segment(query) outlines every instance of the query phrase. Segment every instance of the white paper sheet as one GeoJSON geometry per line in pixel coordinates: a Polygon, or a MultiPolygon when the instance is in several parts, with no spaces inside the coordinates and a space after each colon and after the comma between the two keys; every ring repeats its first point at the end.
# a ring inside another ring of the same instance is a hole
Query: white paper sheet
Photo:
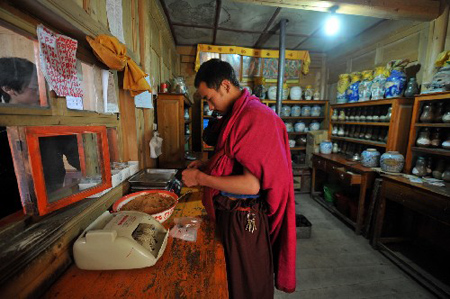
{"type": "Polygon", "coordinates": [[[83,110],[83,100],[81,97],[77,97],[67,96],[66,97],[67,108],[77,110],[83,110]]]}
{"type": "MultiPolygon", "coordinates": [[[[147,91],[145,91],[134,97],[135,102],[135,106],[139,108],[153,108],[153,102],[152,100],[153,98],[151,93],[147,91]]],[[[145,78],[150,85],[151,85],[149,76],[145,76],[147,77],[145,78]]]]}
{"type": "Polygon", "coordinates": [[[121,43],[125,44],[124,36],[123,31],[123,23],[122,4],[122,0],[107,0],[106,3],[106,9],[109,27],[110,30],[113,35],[117,38],[118,38],[121,43]]]}

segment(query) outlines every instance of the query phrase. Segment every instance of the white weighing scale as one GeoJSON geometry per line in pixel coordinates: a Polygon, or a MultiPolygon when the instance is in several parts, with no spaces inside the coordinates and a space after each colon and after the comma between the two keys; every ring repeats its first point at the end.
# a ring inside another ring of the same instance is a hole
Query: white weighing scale
{"type": "Polygon", "coordinates": [[[131,211],[124,211],[113,213],[106,211],[84,230],[73,246],[75,262],[80,269],[91,270],[101,270],[124,269],[142,268],[154,265],[162,255],[167,244],[168,232],[160,223],[151,216],[143,212],[131,211]]]}

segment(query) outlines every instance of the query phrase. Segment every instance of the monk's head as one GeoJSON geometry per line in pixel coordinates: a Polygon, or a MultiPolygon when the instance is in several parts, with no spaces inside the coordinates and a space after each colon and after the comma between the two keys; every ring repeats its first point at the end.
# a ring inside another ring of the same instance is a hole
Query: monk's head
{"type": "Polygon", "coordinates": [[[195,80],[195,87],[197,88],[197,92],[202,99],[206,100],[211,110],[224,114],[230,109],[235,101],[240,97],[241,93],[240,86],[234,70],[229,63],[218,59],[212,59],[203,63],[196,75],[195,80]]]}

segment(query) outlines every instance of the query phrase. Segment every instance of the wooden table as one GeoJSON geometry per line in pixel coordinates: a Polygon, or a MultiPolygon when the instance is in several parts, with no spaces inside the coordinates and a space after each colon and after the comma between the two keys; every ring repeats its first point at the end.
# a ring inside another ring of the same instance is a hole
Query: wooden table
{"type": "Polygon", "coordinates": [[[359,163],[350,161],[346,159],[341,155],[337,154],[327,154],[313,153],[313,160],[312,185],[312,197],[315,199],[331,212],[336,215],[347,223],[355,228],[355,233],[360,234],[364,224],[366,198],[373,184],[376,174],[371,168],[364,167],[359,163]],[[328,175],[330,175],[337,179],[343,184],[347,186],[360,186],[356,223],[341,213],[333,206],[325,203],[325,201],[318,195],[322,192],[317,190],[317,181],[325,181],[328,175]]]}
{"type": "Polygon", "coordinates": [[[382,175],[383,180],[377,214],[373,241],[374,247],[378,249],[400,267],[440,297],[445,298],[450,298],[450,279],[448,275],[448,270],[450,266],[450,260],[448,246],[448,241],[450,237],[450,184],[446,183],[446,187],[439,187],[426,184],[411,183],[408,179],[401,176],[382,175]],[[402,218],[402,214],[407,216],[402,218]],[[445,248],[444,250],[435,248],[445,248]]]}
{"type": "Polygon", "coordinates": [[[228,293],[225,258],[222,245],[215,232],[215,224],[205,217],[206,213],[201,202],[202,192],[193,189],[193,193],[185,200],[181,200],[170,219],[163,224],[167,227],[172,227],[174,217],[199,217],[203,219],[195,243],[169,237],[168,243],[163,255],[153,267],[139,269],[104,271],[88,271],[79,269],[73,264],[43,297],[48,298],[107,298],[118,297],[141,298],[228,298],[228,293]]]}

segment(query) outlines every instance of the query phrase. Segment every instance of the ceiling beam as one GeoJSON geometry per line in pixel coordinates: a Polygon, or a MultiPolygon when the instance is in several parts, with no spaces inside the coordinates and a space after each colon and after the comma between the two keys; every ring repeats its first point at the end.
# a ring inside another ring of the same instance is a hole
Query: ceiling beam
{"type": "MultiPolygon", "coordinates": [[[[269,33],[269,29],[270,29],[278,16],[281,10],[281,7],[277,7],[277,8],[269,21],[264,29],[262,34],[260,36],[257,41],[254,45],[253,48],[258,48],[260,47],[270,38],[271,34],[272,33],[269,33]]],[[[272,28],[270,31],[271,32],[275,31],[277,31],[272,28]]]]}
{"type": "Polygon", "coordinates": [[[217,30],[218,28],[220,16],[222,3],[222,0],[216,0],[216,5],[215,20],[213,36],[213,39],[212,44],[215,45],[216,43],[217,30]]]}
{"type": "Polygon", "coordinates": [[[171,20],[170,15],[168,11],[168,9],[164,0],[161,0],[160,2],[163,9],[165,15],[167,19],[172,36],[176,47],[178,44],[175,32],[173,26],[173,24],[171,20]]]}
{"type": "Polygon", "coordinates": [[[398,20],[404,19],[405,20],[430,21],[437,18],[443,10],[445,5],[445,0],[369,0],[364,1],[358,0],[335,0],[331,1],[307,0],[233,0],[244,3],[250,3],[268,6],[284,7],[323,12],[329,12],[331,7],[338,6],[336,13],[343,14],[356,15],[398,20]]]}

